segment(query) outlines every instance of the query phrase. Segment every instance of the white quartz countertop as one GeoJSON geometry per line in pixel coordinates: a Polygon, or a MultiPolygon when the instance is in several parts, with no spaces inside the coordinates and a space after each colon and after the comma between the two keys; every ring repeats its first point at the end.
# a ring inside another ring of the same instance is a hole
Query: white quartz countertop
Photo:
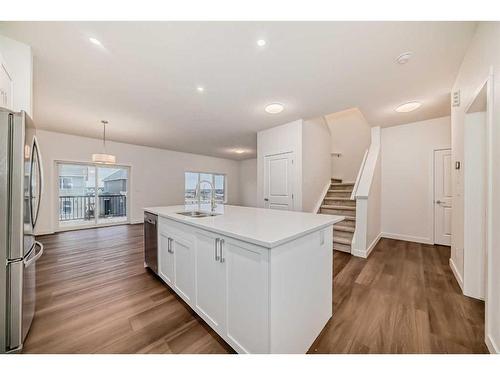
{"type": "MultiPolygon", "coordinates": [[[[220,234],[269,248],[275,247],[284,243],[339,222],[343,220],[344,216],[328,215],[248,207],[225,205],[218,205],[215,211],[221,215],[199,218],[194,218],[177,214],[178,212],[198,210],[198,205],[179,205],[175,206],[155,207],[144,208],[144,210],[162,217],[220,234]]],[[[201,211],[210,211],[209,205],[201,205],[201,211]]]]}

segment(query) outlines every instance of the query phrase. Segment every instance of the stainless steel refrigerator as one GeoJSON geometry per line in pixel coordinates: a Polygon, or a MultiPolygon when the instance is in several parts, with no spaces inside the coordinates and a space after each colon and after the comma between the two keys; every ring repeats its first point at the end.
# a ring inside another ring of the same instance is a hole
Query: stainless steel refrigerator
{"type": "Polygon", "coordinates": [[[36,262],[43,253],[43,245],[35,240],[34,231],[38,216],[43,182],[42,166],[39,147],[35,135],[35,130],[31,120],[25,112],[16,113],[0,107],[0,262],[0,331],[0,352],[19,352],[33,320],[36,297],[36,262]]]}

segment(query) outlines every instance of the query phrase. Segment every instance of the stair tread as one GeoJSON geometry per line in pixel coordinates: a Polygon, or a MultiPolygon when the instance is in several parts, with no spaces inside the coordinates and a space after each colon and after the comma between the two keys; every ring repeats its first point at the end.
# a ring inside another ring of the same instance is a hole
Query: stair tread
{"type": "Polygon", "coordinates": [[[348,226],[344,225],[337,224],[333,226],[333,228],[335,231],[339,231],[348,232],[354,233],[355,229],[355,227],[348,226]]]}
{"type": "Polygon", "coordinates": [[[321,208],[327,209],[342,210],[349,210],[353,211],[357,209],[356,208],[355,206],[349,206],[331,205],[321,205],[321,208]]]}
{"type": "Polygon", "coordinates": [[[340,186],[353,185],[356,183],[352,182],[342,182],[338,183],[336,182],[332,182],[331,185],[336,186],[340,186]]]}
{"type": "Polygon", "coordinates": [[[337,237],[333,237],[333,243],[337,243],[347,245],[351,245],[352,242],[353,241],[347,238],[337,237]]]}
{"type": "Polygon", "coordinates": [[[329,188],[328,193],[335,193],[333,192],[342,193],[352,193],[352,189],[342,189],[342,190],[340,189],[336,190],[334,189],[330,189],[329,188]]]}
{"type": "Polygon", "coordinates": [[[351,216],[341,215],[344,216],[344,220],[352,221],[356,221],[356,217],[355,216],[351,216]]]}
{"type": "Polygon", "coordinates": [[[351,253],[351,246],[349,245],[338,244],[334,244],[333,249],[335,251],[337,251],[347,253],[351,253]],[[340,246],[342,247],[339,247],[340,246]]]}
{"type": "Polygon", "coordinates": [[[348,197],[326,197],[323,199],[328,200],[333,200],[346,201],[350,201],[354,202],[356,200],[352,200],[348,197]]]}

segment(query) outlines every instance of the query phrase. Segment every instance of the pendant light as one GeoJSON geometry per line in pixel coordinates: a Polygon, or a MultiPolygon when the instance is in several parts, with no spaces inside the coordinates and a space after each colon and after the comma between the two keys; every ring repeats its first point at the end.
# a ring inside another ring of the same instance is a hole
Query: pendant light
{"type": "Polygon", "coordinates": [[[103,125],[103,153],[100,153],[92,154],[92,158],[93,162],[97,163],[108,164],[115,164],[116,162],[116,157],[115,155],[107,154],[106,151],[106,126],[109,122],[105,120],[100,120],[103,125]]]}

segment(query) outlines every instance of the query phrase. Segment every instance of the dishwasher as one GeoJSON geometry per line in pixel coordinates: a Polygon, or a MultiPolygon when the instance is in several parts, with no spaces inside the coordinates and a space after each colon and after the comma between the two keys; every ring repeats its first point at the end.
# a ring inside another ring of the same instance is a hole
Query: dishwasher
{"type": "Polygon", "coordinates": [[[149,268],[156,274],[158,274],[158,239],[157,226],[158,216],[148,212],[144,212],[144,259],[145,267],[149,268]]]}

